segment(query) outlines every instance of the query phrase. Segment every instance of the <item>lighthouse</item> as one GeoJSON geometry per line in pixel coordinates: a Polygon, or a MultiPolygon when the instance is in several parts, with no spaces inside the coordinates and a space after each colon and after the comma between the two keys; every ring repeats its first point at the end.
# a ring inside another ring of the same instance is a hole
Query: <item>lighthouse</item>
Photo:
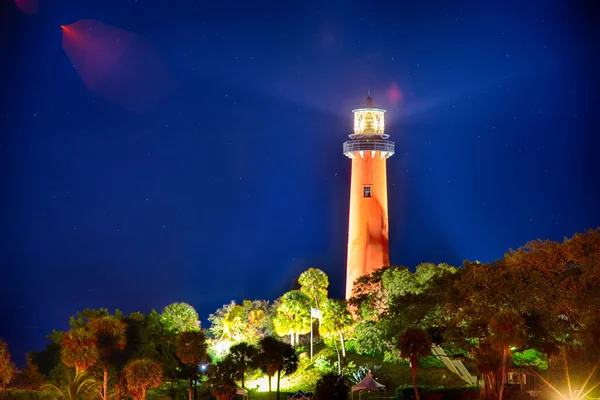
{"type": "Polygon", "coordinates": [[[346,299],[350,298],[355,280],[364,275],[369,274],[385,266],[389,266],[388,221],[388,204],[386,162],[394,153],[394,143],[388,139],[389,135],[385,134],[385,126],[384,117],[386,110],[373,106],[372,99],[369,93],[365,107],[354,109],[354,127],[353,134],[349,135],[350,139],[343,144],[343,153],[351,159],[352,166],[351,175],[348,241],[346,288],[346,299]]]}

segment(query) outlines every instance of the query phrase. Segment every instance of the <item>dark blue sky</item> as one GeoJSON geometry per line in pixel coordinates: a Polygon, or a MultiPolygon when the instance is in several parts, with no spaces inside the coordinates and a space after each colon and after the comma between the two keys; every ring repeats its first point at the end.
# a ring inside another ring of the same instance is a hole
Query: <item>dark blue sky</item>
{"type": "Polygon", "coordinates": [[[599,99],[598,15],[591,1],[506,2],[496,8],[479,2],[316,2],[230,2],[134,0],[41,1],[38,14],[25,14],[9,1],[2,2],[2,91],[0,115],[2,176],[0,261],[2,266],[1,332],[19,361],[28,349],[43,349],[44,337],[54,328],[65,329],[69,316],[86,307],[148,312],[179,300],[195,305],[205,325],[208,314],[232,299],[256,298],[274,299],[290,288],[300,272],[313,265],[330,275],[332,296],[343,297],[347,231],[350,162],[342,154],[342,144],[352,129],[352,109],[362,105],[369,87],[376,105],[387,109],[387,132],[396,143],[397,154],[388,161],[391,263],[413,267],[424,260],[461,265],[464,259],[490,261],[536,237],[557,240],[600,224],[599,99]],[[61,47],[62,26],[87,18],[143,35],[155,47],[178,86],[146,115],[135,114],[87,90],[61,47]],[[392,105],[386,93],[396,84],[404,99],[392,105]]]}

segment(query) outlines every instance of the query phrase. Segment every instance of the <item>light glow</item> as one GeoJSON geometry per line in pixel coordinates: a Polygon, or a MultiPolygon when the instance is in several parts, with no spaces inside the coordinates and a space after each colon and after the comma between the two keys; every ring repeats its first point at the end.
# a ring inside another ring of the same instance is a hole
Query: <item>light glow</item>
{"type": "Polygon", "coordinates": [[[365,108],[353,110],[354,114],[354,134],[365,135],[383,135],[385,128],[384,116],[385,110],[373,108],[365,108]]]}

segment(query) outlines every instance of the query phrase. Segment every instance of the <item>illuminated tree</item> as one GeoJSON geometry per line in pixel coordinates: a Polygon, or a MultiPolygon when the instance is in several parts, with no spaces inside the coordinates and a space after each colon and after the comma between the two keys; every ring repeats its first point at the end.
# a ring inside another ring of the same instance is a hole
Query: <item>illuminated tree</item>
{"type": "Polygon", "coordinates": [[[353,321],[352,316],[348,309],[345,301],[329,299],[323,302],[321,312],[322,310],[322,319],[319,330],[322,335],[326,337],[339,337],[344,359],[346,355],[345,349],[344,334],[352,325],[353,321]]]}
{"type": "Polygon", "coordinates": [[[198,315],[194,307],[186,303],[180,302],[178,303],[173,303],[165,307],[161,315],[161,319],[164,326],[168,331],[171,331],[176,334],[189,331],[200,331],[200,323],[198,315]]]}
{"type": "Polygon", "coordinates": [[[300,290],[308,296],[311,300],[311,305],[319,309],[322,303],[328,296],[328,290],[329,282],[328,277],[322,270],[314,268],[309,268],[300,275],[298,281],[301,286],[300,290]]]}
{"type": "Polygon", "coordinates": [[[97,362],[99,355],[96,340],[96,335],[91,331],[85,328],[73,328],[64,334],[60,346],[60,357],[62,362],[69,367],[75,367],[76,375],[84,371],[97,362]]]}
{"type": "Polygon", "coordinates": [[[148,390],[159,386],[162,381],[162,370],[159,364],[154,361],[147,359],[139,359],[128,363],[124,370],[124,376],[129,393],[137,400],[138,399],[144,400],[148,390]]]}
{"type": "Polygon", "coordinates": [[[209,330],[214,338],[217,338],[218,341],[225,340],[235,343],[244,342],[256,344],[269,330],[273,330],[269,326],[271,322],[267,315],[269,308],[269,302],[262,300],[244,300],[241,306],[233,302],[225,305],[212,314],[208,318],[211,323],[209,330]]]}
{"type": "Polygon", "coordinates": [[[97,389],[98,383],[93,379],[88,376],[87,372],[83,371],[72,375],[68,374],[68,382],[62,389],[55,385],[47,384],[43,385],[42,388],[44,390],[48,389],[54,392],[58,399],[63,400],[79,400],[83,398],[92,397],[97,393],[97,389]]]}
{"type": "Polygon", "coordinates": [[[242,388],[245,388],[245,377],[246,371],[255,367],[258,354],[258,349],[255,347],[246,343],[242,342],[235,345],[230,348],[230,353],[228,357],[231,359],[236,368],[238,372],[238,376],[241,380],[242,388]]]}
{"type": "Polygon", "coordinates": [[[420,397],[417,385],[417,372],[419,359],[430,355],[431,351],[432,339],[428,333],[421,329],[414,328],[410,328],[398,338],[398,347],[401,357],[410,360],[411,375],[415,393],[416,399],[420,400],[420,397]]]}
{"type": "Polygon", "coordinates": [[[189,378],[189,400],[192,400],[193,396],[193,380],[197,372],[197,365],[206,358],[207,352],[204,333],[198,331],[181,332],[177,338],[177,357],[185,364],[189,365],[190,369],[189,378]]]}
{"type": "Polygon", "coordinates": [[[0,338],[0,389],[8,385],[15,372],[15,367],[11,359],[10,353],[7,344],[0,338]]]}
{"type": "Polygon", "coordinates": [[[282,296],[276,310],[276,315],[273,321],[276,333],[280,336],[290,335],[290,341],[292,346],[298,344],[299,340],[299,335],[310,332],[311,317],[310,316],[310,298],[304,293],[298,290],[292,290],[282,296]]]}
{"type": "Polygon", "coordinates": [[[17,378],[16,386],[22,389],[33,390],[39,390],[44,383],[45,379],[44,375],[40,373],[37,365],[33,361],[31,354],[27,354],[26,359],[26,367],[18,371],[17,378]]]}
{"type": "Polygon", "coordinates": [[[109,378],[108,374],[109,360],[110,355],[116,350],[123,350],[126,345],[126,325],[119,319],[112,316],[106,316],[92,319],[87,324],[96,337],[96,342],[98,349],[102,356],[104,373],[103,374],[103,394],[104,400],[108,400],[108,382],[109,378]]]}

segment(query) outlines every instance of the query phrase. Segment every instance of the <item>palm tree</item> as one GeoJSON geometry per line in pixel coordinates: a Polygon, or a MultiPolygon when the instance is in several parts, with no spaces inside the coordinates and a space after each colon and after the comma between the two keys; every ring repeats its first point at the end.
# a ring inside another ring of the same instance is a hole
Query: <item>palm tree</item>
{"type": "Polygon", "coordinates": [[[293,290],[284,294],[276,310],[277,313],[273,321],[276,333],[280,336],[290,335],[290,341],[292,346],[298,343],[300,334],[305,334],[310,332],[310,325],[311,321],[310,312],[310,298],[305,294],[298,290],[293,290]]]}
{"type": "Polygon", "coordinates": [[[189,400],[192,400],[193,396],[193,380],[196,374],[198,363],[206,356],[207,352],[204,333],[198,331],[181,332],[177,338],[176,346],[177,344],[177,356],[181,361],[181,362],[190,366],[189,385],[189,400]]]}
{"type": "Polygon", "coordinates": [[[410,328],[398,338],[398,347],[401,357],[410,360],[411,373],[416,399],[420,400],[420,397],[417,385],[417,376],[418,362],[420,358],[425,357],[431,354],[432,339],[426,331],[416,328],[410,328]]]}
{"type": "Polygon", "coordinates": [[[165,307],[161,315],[161,321],[167,330],[173,332],[174,334],[178,334],[182,332],[193,331],[200,331],[200,324],[199,317],[194,307],[186,303],[179,302],[177,303],[173,303],[165,307]]]}
{"type": "Polygon", "coordinates": [[[159,386],[162,381],[162,369],[158,363],[152,360],[146,359],[139,359],[128,363],[124,370],[124,376],[128,390],[134,398],[144,400],[148,390],[159,386]]]}
{"type": "Polygon", "coordinates": [[[10,353],[7,344],[0,338],[0,390],[9,383],[15,372],[15,367],[11,360],[10,353]]]}
{"type": "Polygon", "coordinates": [[[285,343],[281,342],[280,347],[281,363],[277,371],[277,400],[280,400],[280,382],[281,372],[284,372],[286,374],[292,374],[298,369],[299,359],[293,347],[285,343]]]}
{"type": "Polygon", "coordinates": [[[247,370],[255,367],[258,353],[258,349],[255,347],[244,342],[231,346],[229,356],[237,369],[240,379],[241,377],[242,388],[245,388],[245,374],[247,370]]]}
{"type": "Polygon", "coordinates": [[[261,352],[258,357],[258,363],[262,369],[266,372],[269,377],[269,391],[271,394],[271,377],[277,373],[277,400],[280,398],[280,382],[281,372],[288,374],[294,373],[297,369],[299,361],[297,356],[293,347],[272,337],[265,337],[260,343],[261,352]]]}
{"type": "Polygon", "coordinates": [[[520,346],[524,341],[526,336],[524,320],[518,314],[511,312],[505,311],[497,314],[490,320],[490,328],[493,333],[492,340],[493,345],[502,352],[502,372],[500,389],[498,399],[502,400],[507,377],[507,361],[511,346],[520,346]]]}
{"type": "Polygon", "coordinates": [[[483,400],[497,398],[497,373],[501,366],[501,353],[493,346],[489,342],[485,341],[479,344],[474,353],[475,365],[477,372],[482,378],[482,383],[479,398],[483,400]]]}
{"type": "Polygon", "coordinates": [[[298,281],[301,286],[301,291],[308,295],[311,300],[311,305],[319,309],[321,305],[321,303],[327,299],[329,282],[328,277],[322,270],[314,268],[309,268],[300,275],[298,281]]]}
{"type": "Polygon", "coordinates": [[[234,380],[236,374],[236,370],[235,366],[230,358],[225,358],[224,360],[211,367],[209,370],[209,377],[208,382],[211,394],[217,398],[217,400],[232,400],[236,393],[237,387],[234,380]]]}
{"type": "Polygon", "coordinates": [[[88,325],[96,337],[96,342],[98,349],[102,355],[104,372],[103,381],[103,396],[104,400],[108,400],[108,374],[109,358],[112,352],[118,349],[123,350],[126,345],[126,325],[120,320],[113,316],[103,316],[105,317],[94,318],[89,321],[88,325]]]}
{"type": "Polygon", "coordinates": [[[351,314],[348,310],[346,301],[329,299],[323,302],[322,312],[323,318],[319,329],[322,335],[331,337],[336,335],[339,336],[342,350],[342,354],[345,359],[346,354],[345,350],[344,333],[345,331],[350,328],[353,323],[353,319],[351,314]]]}
{"type": "Polygon", "coordinates": [[[42,385],[42,390],[48,389],[55,392],[58,398],[62,400],[78,400],[84,397],[94,397],[94,395],[99,394],[96,389],[98,384],[94,379],[90,378],[86,372],[84,371],[74,373],[73,376],[68,375],[69,380],[66,386],[62,389],[56,386],[49,384],[42,385]]]}
{"type": "Polygon", "coordinates": [[[76,374],[84,371],[97,362],[99,355],[96,343],[96,337],[93,332],[85,328],[73,328],[64,334],[60,346],[60,357],[62,362],[69,367],[75,367],[76,374]]]}

